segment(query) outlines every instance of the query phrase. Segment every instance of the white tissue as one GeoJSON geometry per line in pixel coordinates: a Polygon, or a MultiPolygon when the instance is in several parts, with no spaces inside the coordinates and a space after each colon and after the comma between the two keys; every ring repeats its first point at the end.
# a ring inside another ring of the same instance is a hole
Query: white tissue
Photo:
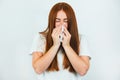
{"type": "Polygon", "coordinates": [[[60,38],[60,42],[62,42],[63,38],[62,34],[64,30],[64,26],[62,24],[62,30],[60,36],[59,40],[60,38]]]}

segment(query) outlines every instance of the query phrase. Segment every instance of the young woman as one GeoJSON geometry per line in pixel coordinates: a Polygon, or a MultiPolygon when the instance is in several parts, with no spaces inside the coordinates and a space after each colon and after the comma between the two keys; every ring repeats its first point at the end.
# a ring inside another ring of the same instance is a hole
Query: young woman
{"type": "Polygon", "coordinates": [[[88,49],[86,40],[84,36],[78,34],[78,29],[75,15],[73,10],[71,6],[68,4],[64,2],[62,2],[54,5],[51,10],[49,16],[48,26],[46,30],[38,33],[36,38],[35,39],[32,50],[32,64],[34,69],[37,74],[44,75],[39,79],[48,80],[78,80],[78,76],[80,80],[80,77],[86,74],[89,68],[90,64],[89,60],[90,60],[89,50],[88,49]]]}

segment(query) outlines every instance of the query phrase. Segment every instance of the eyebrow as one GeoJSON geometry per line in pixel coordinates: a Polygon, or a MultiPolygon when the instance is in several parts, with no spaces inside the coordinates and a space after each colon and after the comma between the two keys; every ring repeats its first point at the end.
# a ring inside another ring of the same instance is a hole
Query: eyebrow
{"type": "MultiPolygon", "coordinates": [[[[64,20],[69,20],[66,18],[64,18],[64,20]]],[[[59,18],[55,18],[59,20],[61,19],[59,18]]]]}

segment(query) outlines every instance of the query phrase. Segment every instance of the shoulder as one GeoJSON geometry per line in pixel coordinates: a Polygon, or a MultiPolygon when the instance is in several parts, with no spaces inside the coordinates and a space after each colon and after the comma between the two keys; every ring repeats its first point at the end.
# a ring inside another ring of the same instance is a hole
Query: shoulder
{"type": "Polygon", "coordinates": [[[89,44],[89,42],[86,35],[85,34],[81,34],[79,35],[80,39],[80,55],[84,55],[85,57],[85,55],[90,57],[91,59],[91,52],[89,44]]]}
{"type": "Polygon", "coordinates": [[[83,41],[87,41],[87,36],[84,34],[79,34],[79,38],[80,42],[83,41]]]}
{"type": "Polygon", "coordinates": [[[88,43],[89,44],[87,36],[84,34],[80,34],[79,37],[80,42],[80,46],[86,48],[84,47],[88,47],[88,43]]]}
{"type": "Polygon", "coordinates": [[[41,40],[45,40],[46,39],[44,35],[39,32],[37,32],[36,36],[35,34],[35,39],[41,40]]]}
{"type": "Polygon", "coordinates": [[[34,52],[38,52],[36,51],[40,52],[44,52],[45,50],[46,38],[43,36],[45,35],[43,35],[38,32],[37,35],[36,33],[32,44],[31,53],[34,52]]]}
{"type": "Polygon", "coordinates": [[[46,40],[45,36],[42,34],[38,32],[36,32],[38,33],[34,35],[33,44],[40,45],[41,44],[45,44],[46,40]]]}

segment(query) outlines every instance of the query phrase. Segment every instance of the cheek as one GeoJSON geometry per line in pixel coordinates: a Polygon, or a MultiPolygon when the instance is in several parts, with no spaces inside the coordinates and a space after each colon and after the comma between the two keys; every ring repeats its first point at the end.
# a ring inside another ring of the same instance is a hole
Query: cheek
{"type": "MultiPolygon", "coordinates": [[[[59,22],[56,22],[55,25],[55,27],[59,27],[63,25],[59,22]]],[[[63,24],[67,29],[68,27],[68,23],[63,23],[63,24]]]]}
{"type": "Polygon", "coordinates": [[[55,25],[55,27],[59,27],[60,26],[60,22],[56,22],[55,25]]]}
{"type": "Polygon", "coordinates": [[[68,24],[66,23],[64,24],[66,28],[68,28],[68,24]]]}

